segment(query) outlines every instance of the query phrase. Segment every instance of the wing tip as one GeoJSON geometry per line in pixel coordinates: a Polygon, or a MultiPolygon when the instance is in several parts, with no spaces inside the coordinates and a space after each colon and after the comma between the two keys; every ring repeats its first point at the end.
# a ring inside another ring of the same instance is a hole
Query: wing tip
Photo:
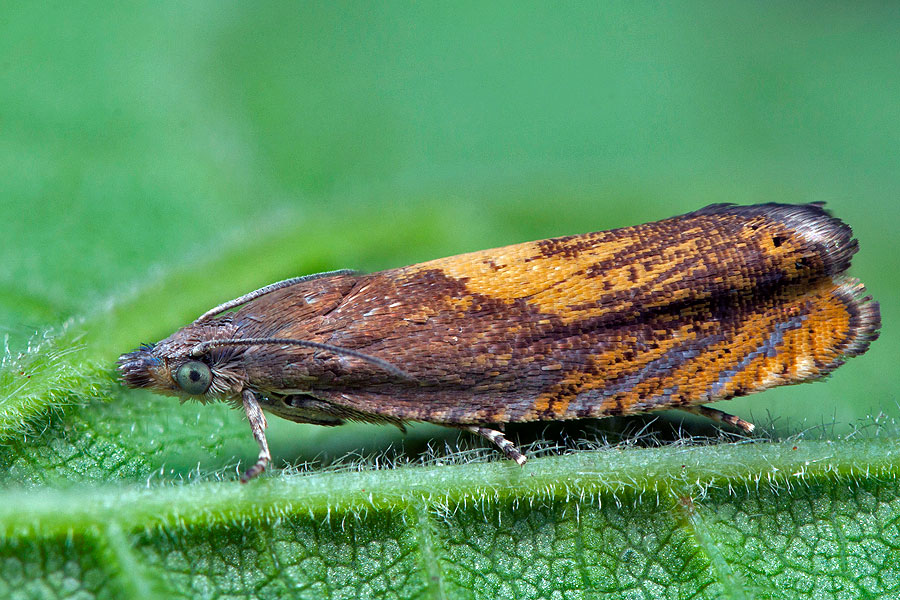
{"type": "Polygon", "coordinates": [[[802,204],[766,203],[751,205],[739,205],[728,203],[710,205],[690,214],[692,216],[730,215],[746,218],[763,217],[771,219],[794,231],[804,239],[824,261],[826,275],[831,276],[837,275],[849,269],[853,255],[858,251],[858,242],[853,236],[852,228],[840,219],[832,215],[824,206],[825,202],[814,202],[802,204]]]}
{"type": "Polygon", "coordinates": [[[881,322],[880,304],[869,295],[864,285],[858,279],[847,277],[835,281],[836,285],[834,295],[846,306],[850,319],[846,345],[842,353],[842,359],[858,356],[866,352],[872,342],[879,338],[881,322]]]}

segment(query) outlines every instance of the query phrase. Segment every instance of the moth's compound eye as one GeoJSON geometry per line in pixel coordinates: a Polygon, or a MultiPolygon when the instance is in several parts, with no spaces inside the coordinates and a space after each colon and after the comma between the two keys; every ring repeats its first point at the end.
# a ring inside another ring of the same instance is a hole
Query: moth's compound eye
{"type": "Polygon", "coordinates": [[[187,393],[193,395],[199,395],[205,393],[211,384],[212,376],[209,366],[202,362],[198,361],[189,361],[179,367],[175,374],[175,379],[180,388],[187,393]]]}

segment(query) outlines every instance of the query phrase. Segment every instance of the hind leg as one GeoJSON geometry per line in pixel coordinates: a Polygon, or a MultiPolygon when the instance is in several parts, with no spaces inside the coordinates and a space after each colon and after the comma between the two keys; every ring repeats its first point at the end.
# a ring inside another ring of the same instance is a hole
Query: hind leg
{"type": "Polygon", "coordinates": [[[722,411],[704,406],[679,407],[680,410],[705,417],[717,422],[728,424],[749,434],[755,430],[755,425],[738,417],[722,411]]]}
{"type": "Polygon", "coordinates": [[[514,461],[521,466],[525,464],[527,460],[526,456],[510,441],[506,438],[502,432],[494,429],[473,425],[464,425],[459,428],[483,437],[498,447],[504,453],[506,457],[514,461]]]}

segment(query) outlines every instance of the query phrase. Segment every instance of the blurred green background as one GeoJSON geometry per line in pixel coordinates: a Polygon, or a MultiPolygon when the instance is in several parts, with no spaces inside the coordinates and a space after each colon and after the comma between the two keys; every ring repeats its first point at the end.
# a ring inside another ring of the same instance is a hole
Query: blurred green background
{"type": "MultiPolygon", "coordinates": [[[[0,325],[14,353],[36,333],[72,319],[83,324],[93,357],[107,362],[141,342],[157,340],[219,302],[279,278],[334,268],[376,270],[508,243],[635,224],[694,210],[712,202],[821,201],[853,227],[861,245],[852,270],[882,304],[883,334],[865,357],[851,361],[828,382],[783,389],[719,405],[744,417],[774,420],[783,434],[812,428],[828,435],[869,427],[880,412],[890,421],[899,416],[894,380],[900,357],[900,337],[897,333],[900,264],[895,239],[900,219],[900,5],[894,2],[683,2],[672,4],[617,2],[542,5],[515,3],[246,3],[214,2],[131,4],[3,4],[0,13],[0,325]]],[[[273,423],[282,441],[297,434],[273,423]]],[[[198,410],[167,399],[173,410],[198,410]]],[[[254,453],[248,436],[241,452],[254,453]]]]}

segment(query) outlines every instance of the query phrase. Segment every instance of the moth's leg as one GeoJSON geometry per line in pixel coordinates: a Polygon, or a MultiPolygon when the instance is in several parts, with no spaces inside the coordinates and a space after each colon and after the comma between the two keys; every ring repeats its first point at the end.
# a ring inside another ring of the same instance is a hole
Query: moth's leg
{"type": "Polygon", "coordinates": [[[406,429],[401,420],[381,415],[354,410],[307,394],[296,394],[280,397],[274,396],[269,398],[265,405],[267,411],[292,421],[328,426],[342,425],[346,420],[352,420],[364,422],[393,424],[405,433],[406,429]]]}
{"type": "Polygon", "coordinates": [[[257,462],[252,467],[242,474],[240,481],[246,483],[260,474],[264,471],[271,458],[265,434],[267,423],[258,401],[254,393],[249,390],[244,390],[242,394],[243,405],[254,437],[259,446],[260,450],[257,462]]]}
{"type": "Polygon", "coordinates": [[[459,427],[459,428],[483,437],[495,445],[510,459],[514,461],[521,466],[525,464],[527,460],[526,456],[510,441],[505,438],[504,434],[500,431],[479,426],[472,425],[466,426],[459,427]]]}
{"type": "Polygon", "coordinates": [[[261,405],[270,413],[285,419],[299,423],[307,423],[325,426],[334,426],[343,424],[345,415],[337,414],[334,406],[310,396],[300,394],[284,396],[278,396],[273,394],[260,399],[261,405]]]}
{"type": "Polygon", "coordinates": [[[755,425],[738,417],[722,411],[704,406],[698,405],[699,406],[679,407],[679,410],[699,415],[720,423],[728,424],[749,434],[755,430],[755,425]]]}

